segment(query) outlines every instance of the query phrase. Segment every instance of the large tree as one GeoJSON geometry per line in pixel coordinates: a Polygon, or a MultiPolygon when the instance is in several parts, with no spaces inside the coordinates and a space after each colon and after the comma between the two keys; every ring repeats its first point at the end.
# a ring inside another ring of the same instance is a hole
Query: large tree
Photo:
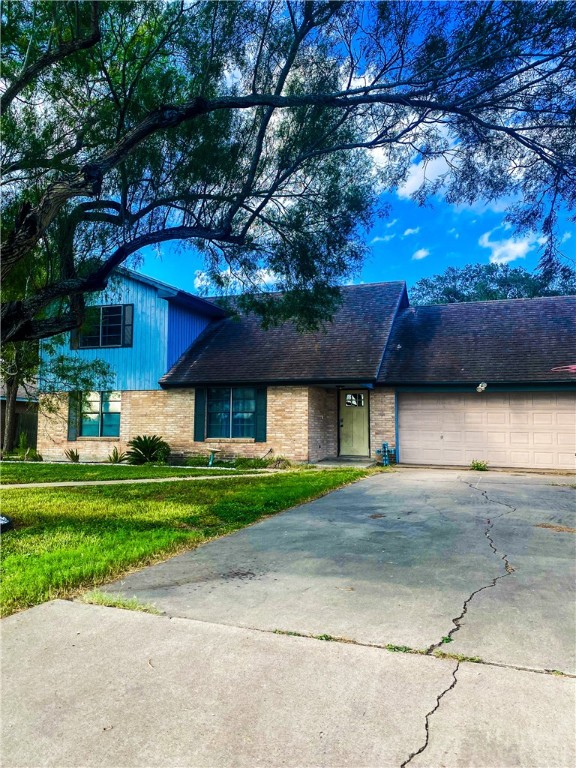
{"type": "Polygon", "coordinates": [[[528,298],[551,296],[572,295],[576,294],[576,271],[564,265],[555,275],[532,273],[520,267],[511,267],[507,264],[495,264],[470,264],[460,268],[449,267],[441,274],[418,280],[409,292],[411,303],[418,305],[528,298]]]}
{"type": "Polygon", "coordinates": [[[383,3],[270,1],[266,2],[10,2],[3,2],[3,202],[2,275],[13,294],[2,305],[2,338],[14,341],[44,338],[80,325],[87,293],[103,289],[113,269],[144,247],[172,240],[202,250],[214,280],[226,269],[246,283],[249,305],[270,321],[293,318],[305,326],[331,315],[337,298],[334,286],[359,265],[363,255],[362,230],[369,222],[380,192],[400,185],[413,163],[445,158],[446,174],[418,190],[420,201],[441,187],[449,202],[509,197],[511,218],[520,229],[542,229],[547,240],[542,265],[552,270],[558,259],[554,226],[559,204],[572,208],[576,198],[575,106],[576,100],[576,5],[572,2],[387,2],[383,3]],[[258,290],[262,270],[273,273],[284,298],[271,303],[258,290]],[[16,277],[43,264],[44,284],[32,293],[16,277]]]}

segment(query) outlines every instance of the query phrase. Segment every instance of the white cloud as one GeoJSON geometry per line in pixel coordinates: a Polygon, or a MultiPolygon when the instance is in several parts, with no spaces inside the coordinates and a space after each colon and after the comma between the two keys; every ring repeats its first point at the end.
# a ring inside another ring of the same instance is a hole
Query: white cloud
{"type": "Polygon", "coordinates": [[[370,242],[369,245],[373,245],[380,242],[388,242],[393,239],[394,239],[396,235],[394,234],[388,234],[390,235],[378,236],[374,237],[370,242]]]}
{"type": "Polygon", "coordinates": [[[538,237],[534,234],[530,234],[520,238],[513,237],[498,239],[491,239],[493,234],[502,227],[498,227],[481,235],[478,241],[479,245],[490,250],[489,262],[497,264],[507,264],[521,258],[524,258],[539,245],[543,245],[546,241],[546,238],[538,237]]]}
{"type": "Polygon", "coordinates": [[[404,231],[403,236],[404,237],[415,234],[418,234],[420,231],[420,227],[415,227],[417,228],[408,228],[404,231]]]}
{"type": "Polygon", "coordinates": [[[422,248],[414,252],[412,256],[412,260],[421,260],[425,258],[430,255],[430,251],[428,249],[422,248]]]}
{"type": "MultiPolygon", "coordinates": [[[[236,293],[240,292],[247,287],[272,288],[278,281],[278,277],[272,270],[266,269],[261,269],[249,278],[245,275],[233,273],[230,268],[220,272],[219,276],[223,281],[226,293],[236,293]]],[[[211,279],[209,273],[202,270],[195,270],[194,287],[198,291],[211,289],[215,288],[214,284],[211,279]]]]}
{"type": "Polygon", "coordinates": [[[477,200],[470,204],[468,203],[459,203],[454,205],[455,212],[459,212],[468,211],[480,215],[484,214],[488,212],[495,213],[505,213],[511,205],[519,199],[513,196],[505,196],[491,201],[477,200]]]}
{"type": "Polygon", "coordinates": [[[390,228],[394,226],[398,221],[397,217],[390,222],[388,222],[385,226],[388,228],[390,228]]]}
{"type": "Polygon", "coordinates": [[[571,232],[565,232],[562,237],[561,239],[561,243],[567,242],[572,236],[571,232]]]}
{"type": "Polygon", "coordinates": [[[460,235],[456,227],[452,227],[448,232],[448,234],[450,234],[454,236],[457,240],[460,236],[460,235]]]}
{"type": "Polygon", "coordinates": [[[426,162],[412,163],[405,181],[397,190],[397,195],[402,199],[410,199],[411,195],[421,187],[425,180],[429,182],[435,182],[449,170],[449,165],[444,157],[439,157],[426,162]]]}

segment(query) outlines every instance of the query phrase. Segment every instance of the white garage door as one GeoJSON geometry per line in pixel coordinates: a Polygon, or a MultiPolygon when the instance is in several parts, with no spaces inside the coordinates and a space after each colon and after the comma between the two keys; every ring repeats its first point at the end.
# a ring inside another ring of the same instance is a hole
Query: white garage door
{"type": "Polygon", "coordinates": [[[399,393],[399,458],[401,463],[469,466],[473,459],[487,461],[490,466],[535,468],[576,469],[576,393],[475,393],[456,394],[399,393]]]}

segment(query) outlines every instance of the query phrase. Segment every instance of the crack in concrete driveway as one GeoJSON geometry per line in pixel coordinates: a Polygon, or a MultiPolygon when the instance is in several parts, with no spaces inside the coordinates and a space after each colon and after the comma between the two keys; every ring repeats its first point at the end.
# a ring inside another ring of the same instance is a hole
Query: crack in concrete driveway
{"type": "MultiPolygon", "coordinates": [[[[426,653],[429,655],[446,643],[452,641],[454,636],[462,627],[464,617],[467,615],[469,606],[475,596],[487,589],[494,588],[500,580],[505,578],[513,574],[515,570],[510,563],[506,554],[501,554],[497,548],[491,533],[495,525],[495,521],[505,515],[516,511],[516,507],[510,505],[488,497],[487,491],[481,491],[482,495],[488,503],[502,504],[508,509],[500,515],[486,519],[486,527],[484,531],[484,535],[488,541],[490,547],[494,554],[500,557],[500,560],[504,562],[505,573],[490,580],[490,582],[474,590],[464,602],[462,612],[451,620],[454,625],[452,629],[439,641],[431,645],[427,648],[426,653]]],[[[474,490],[480,490],[478,486],[462,480],[469,487],[474,490]]]]}
{"type": "Polygon", "coordinates": [[[437,711],[440,708],[441,702],[445,695],[454,689],[457,683],[457,673],[461,662],[457,662],[452,673],[453,679],[450,685],[442,691],[437,697],[435,706],[425,715],[425,742],[418,750],[411,752],[407,759],[401,764],[400,768],[404,768],[416,757],[424,752],[428,746],[430,739],[430,719],[437,711]]]}

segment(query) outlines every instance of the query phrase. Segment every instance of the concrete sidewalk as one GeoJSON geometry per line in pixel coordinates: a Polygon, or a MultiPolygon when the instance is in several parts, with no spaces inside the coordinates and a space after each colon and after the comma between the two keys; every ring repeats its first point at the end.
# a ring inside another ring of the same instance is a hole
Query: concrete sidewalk
{"type": "Polygon", "coordinates": [[[288,470],[267,470],[261,471],[250,471],[227,475],[219,474],[210,475],[182,476],[154,478],[145,478],[102,480],[89,480],[25,483],[4,484],[0,484],[0,490],[24,489],[33,488],[52,488],[67,487],[90,486],[103,486],[169,482],[203,480],[218,480],[223,479],[228,480],[241,477],[252,477],[270,475],[268,474],[285,472],[288,470]]]}
{"type": "Polygon", "coordinates": [[[129,768],[136,766],[171,768],[339,767],[362,768],[466,766],[473,768],[571,768],[576,760],[573,714],[575,679],[399,653],[349,644],[322,641],[182,619],[173,619],[57,600],[3,620],[2,765],[6,768],[68,767],[129,768]]]}

